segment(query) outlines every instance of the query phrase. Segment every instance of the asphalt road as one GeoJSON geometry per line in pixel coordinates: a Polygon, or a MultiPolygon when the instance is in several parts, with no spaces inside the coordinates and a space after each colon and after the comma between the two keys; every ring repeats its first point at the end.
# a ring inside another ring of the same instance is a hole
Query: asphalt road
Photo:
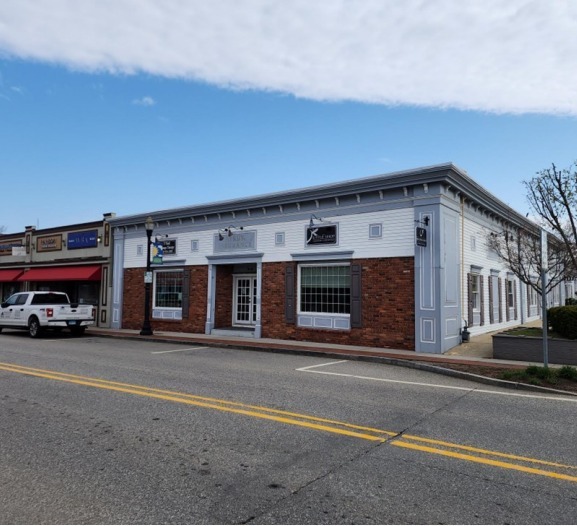
{"type": "Polygon", "coordinates": [[[0,333],[0,524],[160,524],[169,523],[202,524],[408,524],[452,523],[457,524],[574,524],[577,518],[577,398],[506,390],[426,372],[387,365],[311,357],[93,337],[49,336],[38,341],[16,332],[0,333]]]}

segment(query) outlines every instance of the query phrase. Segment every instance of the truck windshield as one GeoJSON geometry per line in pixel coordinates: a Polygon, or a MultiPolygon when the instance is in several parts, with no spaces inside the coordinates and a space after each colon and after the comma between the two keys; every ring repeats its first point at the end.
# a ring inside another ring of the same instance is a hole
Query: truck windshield
{"type": "Polygon", "coordinates": [[[31,304],[36,305],[65,305],[69,303],[68,298],[66,294],[58,293],[48,293],[44,294],[35,294],[32,299],[31,304]]]}

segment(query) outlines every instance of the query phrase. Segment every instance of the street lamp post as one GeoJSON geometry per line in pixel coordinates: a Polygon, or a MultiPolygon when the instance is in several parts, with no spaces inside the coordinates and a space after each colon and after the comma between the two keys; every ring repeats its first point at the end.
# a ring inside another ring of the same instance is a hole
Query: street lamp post
{"type": "Polygon", "coordinates": [[[151,238],[154,226],[153,218],[149,216],[146,220],[145,225],[147,240],[147,249],[146,254],[147,260],[145,276],[144,280],[145,284],[144,313],[144,320],[140,335],[149,336],[154,333],[150,324],[150,293],[152,280],[151,265],[151,238]]]}

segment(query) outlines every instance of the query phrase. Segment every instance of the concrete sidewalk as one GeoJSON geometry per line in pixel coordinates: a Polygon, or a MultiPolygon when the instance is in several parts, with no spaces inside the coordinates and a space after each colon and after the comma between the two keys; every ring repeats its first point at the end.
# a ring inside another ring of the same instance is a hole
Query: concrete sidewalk
{"type": "Polygon", "coordinates": [[[469,342],[460,345],[441,355],[395,349],[308,342],[234,336],[211,335],[160,331],[155,331],[152,336],[140,336],[139,330],[94,328],[90,327],[86,334],[150,341],[172,342],[186,344],[268,351],[331,356],[342,358],[363,359],[378,361],[397,361],[427,363],[440,366],[444,364],[456,364],[495,367],[509,367],[522,368],[535,363],[492,359],[492,333],[471,337],[469,342]]]}

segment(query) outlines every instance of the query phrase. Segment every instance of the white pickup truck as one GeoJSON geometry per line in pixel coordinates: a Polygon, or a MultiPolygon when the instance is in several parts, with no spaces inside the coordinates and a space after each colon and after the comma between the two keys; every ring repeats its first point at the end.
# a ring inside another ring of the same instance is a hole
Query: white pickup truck
{"type": "Polygon", "coordinates": [[[95,308],[91,305],[71,303],[67,294],[62,292],[31,291],[13,294],[4,302],[0,304],[0,333],[5,328],[28,330],[30,336],[37,339],[45,329],[58,330],[68,327],[73,335],[82,335],[87,327],[95,323],[95,308]]]}

